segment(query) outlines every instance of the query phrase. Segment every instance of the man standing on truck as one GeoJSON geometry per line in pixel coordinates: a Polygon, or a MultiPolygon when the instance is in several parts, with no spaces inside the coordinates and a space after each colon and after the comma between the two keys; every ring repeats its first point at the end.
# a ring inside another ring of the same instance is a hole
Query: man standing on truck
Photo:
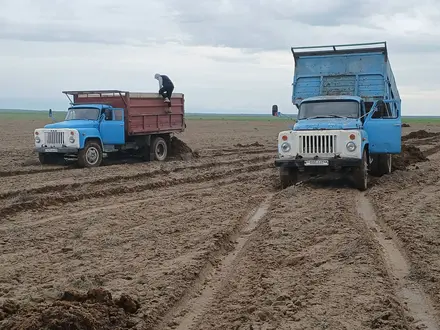
{"type": "Polygon", "coordinates": [[[165,75],[163,75],[156,73],[154,77],[158,80],[159,84],[159,91],[158,93],[164,98],[164,102],[168,103],[169,108],[171,105],[171,98],[174,87],[173,83],[169,77],[165,75]]]}

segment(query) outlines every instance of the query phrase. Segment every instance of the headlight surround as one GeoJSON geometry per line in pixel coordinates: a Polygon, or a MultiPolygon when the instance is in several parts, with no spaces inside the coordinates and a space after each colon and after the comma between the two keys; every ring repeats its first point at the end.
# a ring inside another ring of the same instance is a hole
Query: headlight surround
{"type": "Polygon", "coordinates": [[[35,141],[36,143],[40,143],[41,141],[40,137],[39,136],[35,136],[35,141]]]}
{"type": "Polygon", "coordinates": [[[76,142],[75,141],[75,140],[74,136],[70,136],[69,138],[69,142],[72,143],[76,142]]]}
{"type": "Polygon", "coordinates": [[[353,152],[355,151],[357,147],[355,143],[351,141],[347,143],[346,146],[346,147],[349,152],[353,152]]]}
{"type": "Polygon", "coordinates": [[[289,152],[291,149],[291,145],[287,142],[283,142],[281,145],[281,150],[284,152],[289,152]]]}

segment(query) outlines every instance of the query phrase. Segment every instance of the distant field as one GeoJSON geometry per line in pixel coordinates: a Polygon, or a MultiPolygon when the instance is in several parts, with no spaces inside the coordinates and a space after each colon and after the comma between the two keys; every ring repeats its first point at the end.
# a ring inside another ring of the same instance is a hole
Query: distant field
{"type": "MultiPolygon", "coordinates": [[[[185,117],[188,120],[212,120],[235,121],[263,121],[267,122],[274,121],[291,121],[295,119],[295,114],[290,117],[273,117],[270,115],[263,115],[257,114],[253,115],[237,114],[203,114],[187,113],[185,117]]],[[[12,119],[19,120],[42,120],[48,118],[48,112],[43,111],[21,110],[0,110],[0,120],[12,119]]],[[[427,117],[422,116],[418,117],[412,116],[410,117],[403,117],[403,122],[408,123],[440,123],[440,117],[427,117]]],[[[66,112],[62,111],[54,111],[54,116],[57,121],[62,120],[65,116],[66,112]]]]}

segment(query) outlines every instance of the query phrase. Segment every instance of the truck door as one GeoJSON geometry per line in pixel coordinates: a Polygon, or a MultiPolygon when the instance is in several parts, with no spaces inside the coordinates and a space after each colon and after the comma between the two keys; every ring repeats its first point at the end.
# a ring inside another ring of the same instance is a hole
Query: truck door
{"type": "Polygon", "coordinates": [[[400,100],[383,100],[375,102],[367,116],[364,124],[364,128],[368,135],[370,152],[374,154],[397,154],[401,152],[401,125],[400,100]]]}
{"type": "Polygon", "coordinates": [[[102,141],[104,145],[120,145],[125,144],[125,136],[124,117],[124,113],[123,109],[105,109],[104,117],[100,124],[100,132],[102,141]]]}

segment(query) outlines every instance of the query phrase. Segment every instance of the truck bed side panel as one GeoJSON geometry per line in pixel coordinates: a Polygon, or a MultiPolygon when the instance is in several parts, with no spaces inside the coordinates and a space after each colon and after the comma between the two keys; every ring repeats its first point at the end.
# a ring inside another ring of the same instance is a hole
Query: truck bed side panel
{"type": "Polygon", "coordinates": [[[150,97],[146,98],[130,98],[130,106],[128,112],[128,135],[139,135],[147,133],[172,132],[181,132],[184,128],[184,101],[183,97],[179,98],[172,98],[171,114],[169,114],[165,111],[167,107],[162,98],[150,97]]]}
{"type": "Polygon", "coordinates": [[[167,113],[168,106],[164,103],[162,97],[155,93],[128,93],[124,95],[101,95],[97,94],[79,95],[75,95],[74,102],[78,104],[90,104],[94,103],[110,105],[115,108],[123,108],[125,115],[125,123],[126,133],[128,136],[135,135],[144,135],[156,133],[180,132],[184,131],[185,126],[184,119],[184,94],[176,93],[172,98],[172,102],[171,113],[167,113]]]}
{"type": "Polygon", "coordinates": [[[314,96],[337,95],[355,95],[363,97],[366,101],[384,97],[386,92],[385,87],[385,76],[386,72],[385,67],[385,55],[382,53],[369,53],[361,54],[326,55],[306,56],[297,58],[295,66],[293,97],[293,102],[298,103],[305,98],[314,96]]]}

